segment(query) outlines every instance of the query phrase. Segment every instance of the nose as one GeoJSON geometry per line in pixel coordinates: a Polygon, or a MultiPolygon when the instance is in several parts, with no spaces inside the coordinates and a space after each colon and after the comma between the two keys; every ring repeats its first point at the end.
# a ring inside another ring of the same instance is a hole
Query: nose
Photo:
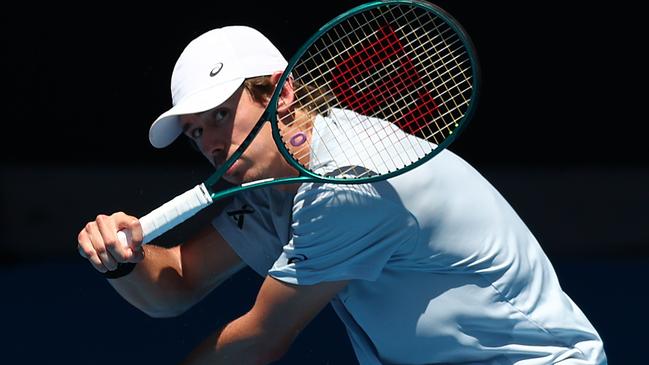
{"type": "Polygon", "coordinates": [[[222,133],[218,133],[210,128],[206,128],[203,132],[203,135],[201,136],[200,145],[201,152],[209,159],[212,164],[216,165],[220,164],[224,162],[226,157],[226,143],[222,133]]]}

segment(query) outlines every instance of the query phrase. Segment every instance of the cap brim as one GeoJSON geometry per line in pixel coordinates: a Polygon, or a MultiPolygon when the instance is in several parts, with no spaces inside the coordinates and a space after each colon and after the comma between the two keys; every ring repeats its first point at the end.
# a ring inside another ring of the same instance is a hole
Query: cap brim
{"type": "Polygon", "coordinates": [[[222,83],[188,96],[179,103],[158,117],[151,125],[149,131],[149,140],[152,146],[156,148],[164,148],[171,144],[182,132],[179,119],[180,115],[199,113],[212,109],[220,105],[233,95],[238,88],[242,85],[244,78],[239,78],[222,83]]]}

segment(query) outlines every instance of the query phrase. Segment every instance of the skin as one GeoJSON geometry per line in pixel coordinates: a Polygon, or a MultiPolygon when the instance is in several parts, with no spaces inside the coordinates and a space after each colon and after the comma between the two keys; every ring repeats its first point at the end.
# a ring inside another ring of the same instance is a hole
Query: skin
{"type": "MultiPolygon", "coordinates": [[[[151,316],[160,317],[176,316],[190,308],[225,280],[244,266],[240,259],[218,232],[210,226],[181,244],[168,248],[142,244],[142,231],[138,218],[119,212],[111,215],[98,215],[94,221],[87,223],[78,236],[78,252],[100,272],[115,269],[118,262],[139,262],[132,273],[121,278],[108,280],[118,293],[135,306],[151,316]],[[129,246],[125,247],[116,239],[117,230],[126,230],[132,238],[129,246]]],[[[298,334],[347,283],[343,281],[299,286],[285,283],[268,276],[262,284],[254,305],[248,312],[206,338],[185,360],[182,364],[266,364],[281,358],[298,334]]],[[[210,111],[181,116],[181,124],[187,137],[192,138],[205,158],[216,167],[223,163],[240,145],[264,111],[266,104],[255,102],[246,89],[242,88],[224,103],[210,111]]],[[[272,138],[270,125],[266,124],[242,156],[228,171],[224,177],[228,182],[236,184],[271,177],[295,176],[297,172],[283,159],[272,138]]],[[[296,111],[290,109],[293,93],[291,83],[285,83],[278,105],[278,115],[289,121],[296,111]]],[[[298,185],[287,185],[280,188],[296,191],[298,185]]],[[[276,83],[282,72],[271,75],[271,80],[276,83]]],[[[291,129],[285,129],[283,133],[292,133],[291,129]]]]}
{"type": "MultiPolygon", "coordinates": [[[[184,134],[195,142],[201,153],[213,166],[218,167],[224,163],[240,146],[264,112],[266,105],[256,102],[242,86],[238,91],[218,107],[205,112],[180,116],[180,122],[184,134]]],[[[297,176],[297,171],[287,163],[275,145],[270,124],[266,123],[255,138],[252,144],[247,148],[243,154],[226,173],[223,178],[230,183],[238,185],[243,183],[271,177],[297,176]]],[[[278,103],[278,115],[280,120],[290,121],[294,111],[290,107],[293,97],[292,85],[288,82],[284,87],[278,103]]],[[[271,76],[271,81],[277,83],[282,72],[277,72],[271,76]]],[[[295,133],[288,127],[284,126],[283,133],[295,133]]],[[[298,186],[292,185],[291,189],[296,190],[298,186]]],[[[309,162],[302,159],[302,163],[309,162]]],[[[293,148],[289,145],[289,150],[293,148]]]]}

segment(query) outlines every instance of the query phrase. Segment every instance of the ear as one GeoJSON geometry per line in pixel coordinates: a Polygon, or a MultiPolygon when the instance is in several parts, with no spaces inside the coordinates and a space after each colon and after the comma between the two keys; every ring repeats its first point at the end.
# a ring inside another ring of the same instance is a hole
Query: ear
{"type": "Polygon", "coordinates": [[[277,112],[280,117],[286,115],[292,111],[295,98],[293,86],[293,80],[291,76],[286,79],[282,85],[277,85],[284,71],[275,71],[271,76],[271,82],[277,86],[275,87],[281,87],[282,89],[277,102],[277,112]]]}

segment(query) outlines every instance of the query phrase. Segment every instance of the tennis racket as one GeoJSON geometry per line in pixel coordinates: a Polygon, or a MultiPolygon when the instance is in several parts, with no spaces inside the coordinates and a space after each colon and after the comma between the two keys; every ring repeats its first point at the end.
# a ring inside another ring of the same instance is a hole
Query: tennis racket
{"type": "MultiPolygon", "coordinates": [[[[240,148],[205,181],[140,218],[146,244],[186,220],[215,201],[243,191],[272,185],[311,182],[338,183],[367,183],[390,178],[411,170],[429,160],[449,145],[469,121],[475,109],[479,83],[479,68],[475,51],[471,40],[458,22],[438,6],[419,0],[388,0],[370,2],[356,7],[333,19],[319,29],[289,61],[263,114],[240,148]],[[219,191],[212,191],[213,187],[253,141],[259,131],[266,123],[270,123],[276,145],[283,156],[298,172],[298,176],[268,179],[246,183],[219,191]],[[277,104],[283,85],[289,81],[295,92],[293,107],[302,111],[302,117],[283,121],[277,115],[277,104]],[[319,167],[330,162],[330,156],[343,150],[343,162],[324,170],[319,167]],[[341,115],[345,116],[347,128],[341,133],[329,132],[341,115]],[[303,144],[304,134],[291,132],[310,128],[311,138],[318,141],[317,149],[310,143],[303,144]]],[[[129,240],[121,230],[117,235],[124,245],[129,240]]]]}

